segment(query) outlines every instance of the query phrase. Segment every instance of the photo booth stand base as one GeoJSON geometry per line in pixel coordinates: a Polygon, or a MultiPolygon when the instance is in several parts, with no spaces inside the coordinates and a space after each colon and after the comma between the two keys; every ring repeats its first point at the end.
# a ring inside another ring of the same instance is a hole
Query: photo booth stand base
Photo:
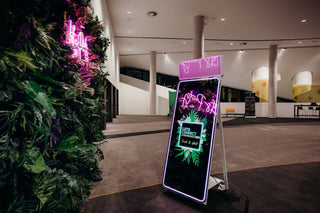
{"type": "MultiPolygon", "coordinates": [[[[212,176],[209,177],[208,184],[208,190],[212,189],[213,188],[218,185],[217,189],[220,191],[224,191],[229,189],[227,173],[226,162],[225,148],[224,139],[223,127],[221,111],[220,103],[219,102],[218,117],[218,121],[216,125],[216,126],[219,130],[220,138],[220,144],[222,160],[223,176],[223,180],[212,176]]],[[[204,204],[205,205],[207,205],[207,202],[208,196],[204,204]]]]}
{"type": "Polygon", "coordinates": [[[218,188],[217,189],[221,191],[227,190],[226,189],[226,188],[224,184],[224,180],[211,176],[210,177],[208,183],[208,188],[209,190],[213,188],[218,185],[218,188]]]}

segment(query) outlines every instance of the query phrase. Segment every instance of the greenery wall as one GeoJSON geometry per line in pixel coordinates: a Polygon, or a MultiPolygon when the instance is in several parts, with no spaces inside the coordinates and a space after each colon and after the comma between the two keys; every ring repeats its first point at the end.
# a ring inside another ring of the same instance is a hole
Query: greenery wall
{"type": "Polygon", "coordinates": [[[102,36],[103,29],[90,6],[90,0],[2,0],[0,10],[0,170],[0,212],[77,212],[81,211],[80,205],[89,195],[93,183],[101,179],[100,172],[96,162],[103,157],[97,142],[103,142],[105,138],[100,129],[100,119],[105,113],[102,107],[103,82],[106,76],[102,71],[101,66],[106,59],[105,51],[108,45],[108,40],[102,36]],[[84,62],[71,57],[73,49],[66,41],[66,19],[72,20],[76,25],[78,30],[82,30],[84,35],[88,36],[89,62],[84,62]]]}

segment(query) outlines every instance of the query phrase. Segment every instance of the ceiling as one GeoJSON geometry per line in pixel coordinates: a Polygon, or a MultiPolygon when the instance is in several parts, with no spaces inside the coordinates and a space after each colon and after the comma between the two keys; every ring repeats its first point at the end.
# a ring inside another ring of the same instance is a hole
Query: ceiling
{"type": "Polygon", "coordinates": [[[320,0],[106,0],[108,5],[114,34],[117,44],[119,55],[149,54],[150,51],[156,51],[160,53],[174,53],[191,52],[193,49],[192,45],[193,31],[193,17],[200,15],[205,16],[205,26],[204,31],[205,47],[205,51],[215,51],[249,49],[267,49],[269,45],[276,44],[280,47],[293,47],[320,46],[320,0]],[[146,15],[149,11],[153,11],[158,14],[153,17],[146,15]]]}

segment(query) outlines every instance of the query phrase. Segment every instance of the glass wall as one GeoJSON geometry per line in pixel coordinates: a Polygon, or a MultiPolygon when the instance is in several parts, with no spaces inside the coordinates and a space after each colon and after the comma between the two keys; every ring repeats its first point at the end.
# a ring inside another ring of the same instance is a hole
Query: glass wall
{"type": "MultiPolygon", "coordinates": [[[[230,87],[227,87],[222,85],[221,90],[221,94],[220,101],[223,102],[245,102],[245,93],[250,91],[243,90],[230,87]]],[[[149,71],[145,70],[128,67],[123,67],[121,68],[120,69],[120,74],[126,75],[132,77],[149,82],[150,77],[149,76],[149,71]]],[[[163,86],[174,89],[176,89],[179,79],[177,76],[173,76],[160,73],[157,73],[157,84],[163,86]]],[[[276,102],[295,102],[292,100],[278,97],[276,102]]],[[[256,94],[256,102],[261,102],[260,98],[256,94]]]]}

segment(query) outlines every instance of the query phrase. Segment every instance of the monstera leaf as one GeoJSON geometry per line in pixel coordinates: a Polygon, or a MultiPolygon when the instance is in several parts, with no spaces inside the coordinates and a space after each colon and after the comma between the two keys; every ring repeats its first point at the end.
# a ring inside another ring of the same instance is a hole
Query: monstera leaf
{"type": "Polygon", "coordinates": [[[38,103],[43,106],[43,108],[49,112],[51,116],[55,116],[56,114],[56,112],[52,105],[50,100],[46,93],[40,86],[40,85],[33,81],[24,81],[22,84],[23,87],[25,91],[32,99],[38,103]]]}

